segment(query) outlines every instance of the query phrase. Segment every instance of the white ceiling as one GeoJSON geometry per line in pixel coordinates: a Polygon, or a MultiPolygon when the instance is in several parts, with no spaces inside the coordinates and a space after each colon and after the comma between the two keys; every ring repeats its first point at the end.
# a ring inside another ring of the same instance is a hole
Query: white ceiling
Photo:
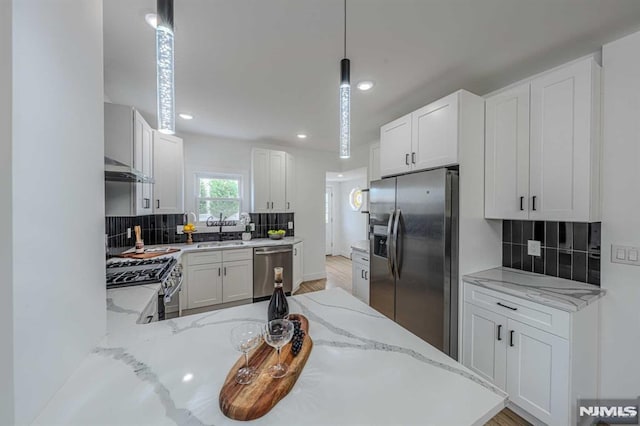
{"type": "MultiPolygon", "coordinates": [[[[348,0],[348,56],[352,62],[352,83],[365,79],[375,80],[376,88],[366,93],[355,90],[352,96],[352,144],[368,143],[378,138],[380,125],[460,88],[482,94],[569,60],[595,51],[604,43],[640,28],[640,0],[348,0]]],[[[342,56],[342,0],[175,0],[176,110],[193,113],[197,118],[189,122],[179,121],[177,131],[253,140],[271,141],[337,151],[339,61],[342,56]],[[310,135],[305,141],[298,140],[295,134],[302,131],[310,135]]],[[[155,32],[144,22],[144,14],[155,11],[155,0],[104,0],[105,92],[112,101],[137,106],[155,126],[155,32]]]]}
{"type": "Polygon", "coordinates": [[[367,167],[352,170],[337,172],[326,172],[326,182],[341,182],[353,180],[358,179],[367,179],[367,167]]]}

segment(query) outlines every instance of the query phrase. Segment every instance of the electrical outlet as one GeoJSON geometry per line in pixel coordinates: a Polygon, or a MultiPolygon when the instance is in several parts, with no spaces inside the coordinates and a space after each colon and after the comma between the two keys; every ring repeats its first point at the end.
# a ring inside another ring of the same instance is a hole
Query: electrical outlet
{"type": "Polygon", "coordinates": [[[535,256],[541,256],[541,242],[536,240],[528,240],[527,245],[528,249],[527,251],[528,255],[535,256]]]}
{"type": "Polygon", "coordinates": [[[132,235],[131,234],[131,228],[127,228],[127,238],[130,239],[132,235]]]}
{"type": "Polygon", "coordinates": [[[288,229],[291,230],[293,229],[294,225],[295,224],[291,221],[289,221],[288,224],[288,229]]]}
{"type": "Polygon", "coordinates": [[[250,229],[252,232],[255,231],[255,223],[250,223],[250,229]]]}

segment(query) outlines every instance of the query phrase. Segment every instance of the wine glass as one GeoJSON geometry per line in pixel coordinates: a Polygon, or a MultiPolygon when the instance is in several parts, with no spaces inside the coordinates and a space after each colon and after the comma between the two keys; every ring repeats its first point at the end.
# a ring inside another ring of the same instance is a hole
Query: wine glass
{"type": "Polygon", "coordinates": [[[264,340],[271,346],[277,349],[278,357],[278,363],[270,367],[268,370],[272,378],[281,378],[285,376],[288,370],[288,364],[280,362],[280,356],[281,348],[287,344],[292,338],[294,327],[293,323],[286,319],[278,319],[267,322],[264,327],[264,340]]]}
{"type": "Polygon", "coordinates": [[[254,381],[258,375],[255,367],[249,367],[248,358],[248,353],[260,344],[262,335],[260,325],[253,323],[244,323],[235,327],[231,331],[230,340],[235,349],[242,352],[245,357],[245,366],[239,369],[235,378],[237,383],[242,384],[248,384],[254,381]]]}

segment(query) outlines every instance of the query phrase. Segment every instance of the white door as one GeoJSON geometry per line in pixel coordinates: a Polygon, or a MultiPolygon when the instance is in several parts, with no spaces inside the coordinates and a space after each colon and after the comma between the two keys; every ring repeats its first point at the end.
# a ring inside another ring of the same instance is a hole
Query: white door
{"type": "Polygon", "coordinates": [[[253,212],[266,212],[270,211],[270,176],[269,172],[270,154],[270,150],[260,149],[254,149],[252,152],[252,194],[253,212]]]}
{"type": "Polygon", "coordinates": [[[286,153],[286,212],[293,212],[295,209],[296,184],[295,177],[295,161],[294,157],[290,154],[286,153]]]}
{"type": "Polygon", "coordinates": [[[458,117],[459,93],[454,93],[415,111],[412,114],[412,150],[410,159],[413,170],[421,170],[449,165],[458,163],[458,117]]]}
{"type": "Polygon", "coordinates": [[[411,130],[412,125],[411,118],[411,114],[408,114],[381,127],[380,134],[380,173],[382,177],[391,175],[405,173],[411,170],[411,165],[410,161],[411,153],[411,139],[412,135],[411,130]]]}
{"type": "Polygon", "coordinates": [[[190,266],[187,272],[188,302],[187,307],[190,309],[213,305],[221,303],[223,295],[222,290],[222,285],[223,281],[222,274],[222,264],[209,264],[190,266]]]}
{"type": "Polygon", "coordinates": [[[326,255],[333,255],[333,187],[326,187],[325,194],[325,245],[326,243],[325,252],[326,255]]]}
{"type": "Polygon", "coordinates": [[[564,425],[569,424],[569,409],[572,403],[568,400],[569,392],[569,346],[567,340],[516,321],[508,320],[507,375],[507,392],[511,401],[542,421],[550,425],[564,425]]]}
{"type": "Polygon", "coordinates": [[[529,118],[530,84],[526,83],[486,99],[485,108],[485,217],[499,219],[529,219],[529,118]]]}
{"type": "Polygon", "coordinates": [[[279,151],[270,151],[270,158],[269,172],[270,180],[270,194],[271,210],[277,212],[282,212],[286,211],[286,156],[285,152],[279,151]]]}
{"type": "Polygon", "coordinates": [[[250,299],[253,297],[253,260],[242,260],[240,261],[224,262],[222,266],[223,272],[222,302],[225,303],[239,300],[250,299]]]}
{"type": "Polygon", "coordinates": [[[155,202],[154,209],[154,214],[184,213],[183,178],[183,143],[182,139],[155,131],[153,133],[153,165],[155,184],[153,189],[155,202]]]}
{"type": "Polygon", "coordinates": [[[502,389],[506,388],[506,363],[507,321],[506,317],[481,308],[469,303],[464,303],[463,364],[479,375],[502,389]]]}
{"type": "Polygon", "coordinates": [[[530,220],[556,220],[589,221],[591,177],[591,148],[594,119],[592,115],[594,62],[590,59],[582,61],[535,79],[531,84],[531,129],[530,152],[530,220]]]}
{"type": "Polygon", "coordinates": [[[297,291],[303,281],[303,242],[299,242],[293,245],[293,288],[292,292],[297,291]]]}

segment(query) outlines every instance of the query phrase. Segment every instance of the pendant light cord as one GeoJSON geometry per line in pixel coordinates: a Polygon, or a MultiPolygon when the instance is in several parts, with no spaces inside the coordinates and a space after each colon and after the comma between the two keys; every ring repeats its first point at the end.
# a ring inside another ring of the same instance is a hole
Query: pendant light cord
{"type": "Polygon", "coordinates": [[[346,42],[347,36],[347,9],[346,0],[344,0],[344,58],[346,58],[347,57],[346,52],[346,48],[347,40],[346,42]]]}

